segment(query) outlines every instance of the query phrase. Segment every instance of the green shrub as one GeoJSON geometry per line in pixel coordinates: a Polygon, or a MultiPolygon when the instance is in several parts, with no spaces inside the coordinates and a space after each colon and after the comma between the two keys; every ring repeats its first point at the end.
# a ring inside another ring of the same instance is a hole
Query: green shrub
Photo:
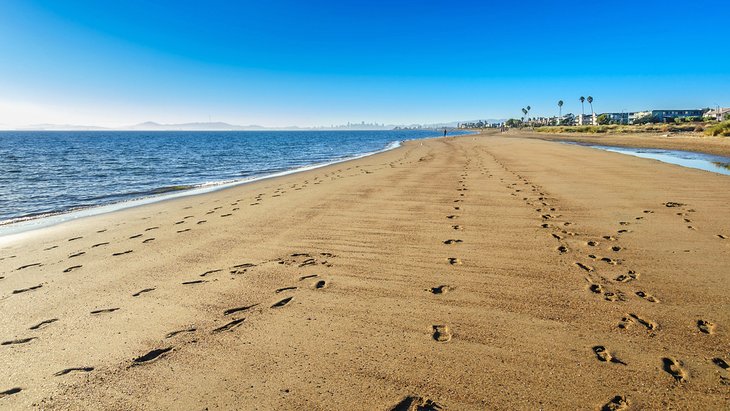
{"type": "Polygon", "coordinates": [[[730,136],[730,121],[726,121],[709,127],[705,129],[705,134],[711,136],[730,136]]]}

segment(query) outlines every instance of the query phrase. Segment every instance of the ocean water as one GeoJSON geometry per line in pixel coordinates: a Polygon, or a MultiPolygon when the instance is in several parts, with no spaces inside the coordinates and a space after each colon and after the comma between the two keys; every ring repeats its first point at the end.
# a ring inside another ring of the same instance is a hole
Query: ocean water
{"type": "Polygon", "coordinates": [[[441,132],[422,130],[392,131],[252,131],[194,132],[84,131],[80,132],[0,131],[0,225],[87,208],[111,204],[206,186],[215,186],[342,160],[383,150],[397,145],[400,141],[440,136],[441,132]]]}

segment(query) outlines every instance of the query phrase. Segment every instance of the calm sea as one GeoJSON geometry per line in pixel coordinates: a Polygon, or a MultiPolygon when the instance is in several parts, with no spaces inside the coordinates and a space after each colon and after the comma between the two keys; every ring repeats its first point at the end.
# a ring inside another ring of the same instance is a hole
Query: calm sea
{"type": "Polygon", "coordinates": [[[314,165],[333,162],[383,150],[397,145],[399,141],[439,136],[439,131],[405,130],[401,131],[320,131],[132,132],[87,131],[81,132],[22,132],[8,131],[0,132],[0,224],[79,209],[115,203],[204,186],[244,180],[314,165]]]}

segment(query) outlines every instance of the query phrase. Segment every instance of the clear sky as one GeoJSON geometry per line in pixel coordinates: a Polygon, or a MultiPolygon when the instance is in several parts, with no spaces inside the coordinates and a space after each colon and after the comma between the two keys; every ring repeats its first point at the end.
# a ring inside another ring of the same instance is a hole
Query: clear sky
{"type": "Polygon", "coordinates": [[[730,104],[730,47],[728,37],[730,2],[720,0],[572,1],[375,1],[268,0],[264,1],[38,0],[1,0],[0,5],[0,126],[45,123],[120,126],[144,121],[173,122],[214,121],[271,126],[311,126],[363,121],[394,124],[427,123],[521,116],[520,108],[531,105],[531,115],[557,115],[557,99],[565,100],[564,112],[580,112],[579,96],[593,95],[596,112],[666,108],[695,108],[730,104]]]}

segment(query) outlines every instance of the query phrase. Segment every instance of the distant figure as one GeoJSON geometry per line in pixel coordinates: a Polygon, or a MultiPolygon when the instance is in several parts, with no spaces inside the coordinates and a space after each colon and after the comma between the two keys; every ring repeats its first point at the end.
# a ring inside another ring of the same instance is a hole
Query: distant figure
{"type": "Polygon", "coordinates": [[[447,135],[447,129],[444,129],[444,137],[448,136],[447,135]]]}

